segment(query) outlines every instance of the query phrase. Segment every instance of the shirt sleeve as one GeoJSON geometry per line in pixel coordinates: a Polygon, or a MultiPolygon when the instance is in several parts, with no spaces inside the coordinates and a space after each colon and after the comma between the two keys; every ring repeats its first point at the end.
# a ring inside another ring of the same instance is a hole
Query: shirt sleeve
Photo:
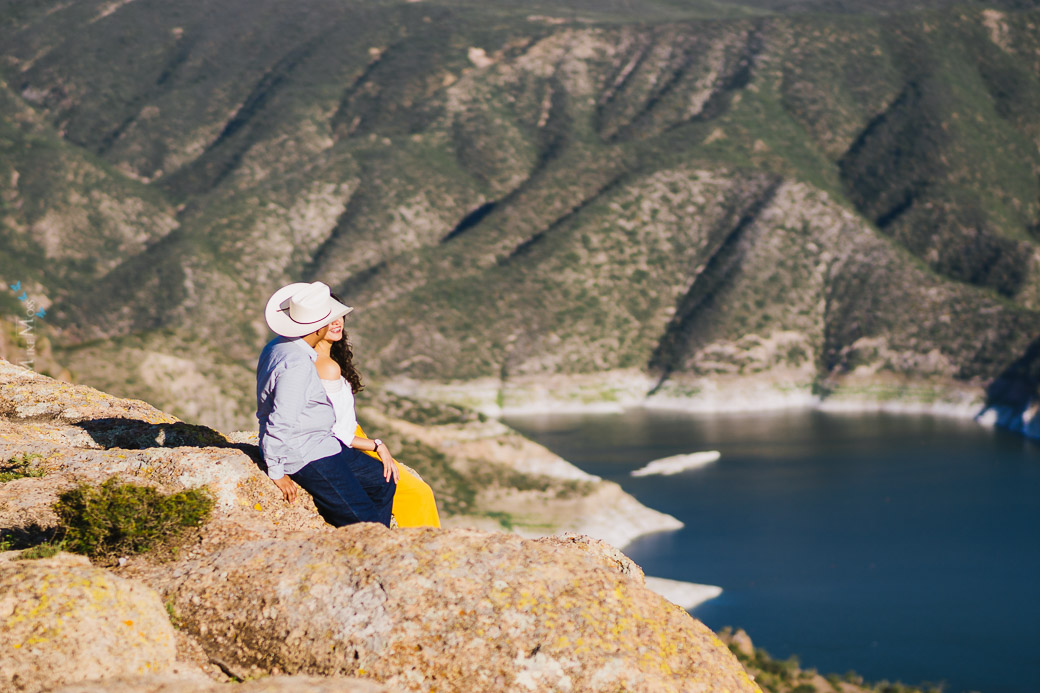
{"type": "Polygon", "coordinates": [[[272,397],[272,408],[268,417],[264,440],[263,455],[268,468],[268,475],[273,481],[285,476],[284,465],[288,458],[292,457],[294,452],[288,442],[293,440],[300,427],[301,418],[307,403],[307,391],[308,371],[313,369],[311,363],[290,366],[277,374],[272,397]]]}

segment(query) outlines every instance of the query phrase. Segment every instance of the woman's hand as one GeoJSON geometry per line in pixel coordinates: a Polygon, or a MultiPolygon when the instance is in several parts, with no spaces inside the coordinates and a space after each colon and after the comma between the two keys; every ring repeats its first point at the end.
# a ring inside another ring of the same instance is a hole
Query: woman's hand
{"type": "Polygon", "coordinates": [[[295,483],[287,475],[275,480],[272,480],[282,493],[284,499],[289,503],[293,503],[297,496],[297,488],[295,483]]]}
{"type": "Polygon", "coordinates": [[[384,442],[376,447],[375,451],[379,456],[384,468],[384,478],[388,483],[392,477],[396,484],[399,479],[399,472],[396,461],[392,456],[388,448],[384,442]]]}

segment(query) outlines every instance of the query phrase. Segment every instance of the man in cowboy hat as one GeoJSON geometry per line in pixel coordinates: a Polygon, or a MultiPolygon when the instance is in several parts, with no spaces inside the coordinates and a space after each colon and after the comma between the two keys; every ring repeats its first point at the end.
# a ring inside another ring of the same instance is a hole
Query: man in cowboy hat
{"type": "MultiPolygon", "coordinates": [[[[317,355],[313,347],[321,340],[332,322],[353,310],[332,298],[328,286],[320,282],[290,284],[277,291],[268,302],[265,315],[269,327],[279,336],[267,344],[260,357],[257,369],[257,415],[260,426],[260,446],[270,477],[289,503],[295,500],[297,483],[310,493],[324,519],[335,527],[359,522],[381,522],[389,527],[397,472],[388,453],[382,466],[359,449],[344,447],[331,431],[336,417],[314,366],[317,355]]],[[[377,450],[382,442],[377,440],[372,442],[377,450]]]]}

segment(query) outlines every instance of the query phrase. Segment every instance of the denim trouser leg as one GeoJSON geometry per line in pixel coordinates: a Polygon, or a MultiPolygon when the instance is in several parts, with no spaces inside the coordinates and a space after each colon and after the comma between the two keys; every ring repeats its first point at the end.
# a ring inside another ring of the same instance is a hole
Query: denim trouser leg
{"type": "Polygon", "coordinates": [[[389,527],[396,483],[392,481],[388,482],[384,479],[382,464],[357,450],[344,447],[338,454],[310,462],[300,470],[290,475],[291,479],[310,493],[321,515],[329,524],[338,527],[358,522],[379,522],[389,527]]]}

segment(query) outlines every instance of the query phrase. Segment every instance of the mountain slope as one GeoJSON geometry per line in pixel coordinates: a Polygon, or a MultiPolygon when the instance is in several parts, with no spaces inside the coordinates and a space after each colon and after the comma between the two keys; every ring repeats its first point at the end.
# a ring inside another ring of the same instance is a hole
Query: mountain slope
{"type": "Polygon", "coordinates": [[[350,325],[363,366],[374,376],[437,382],[485,379],[501,398],[543,381],[564,392],[594,375],[594,392],[627,377],[636,396],[684,396],[751,384],[772,392],[978,400],[991,380],[1025,357],[1040,328],[1040,117],[1040,11],[1031,3],[902,11],[872,2],[865,13],[815,2],[746,6],[652,2],[543,7],[530,3],[306,2],[293,12],[277,2],[164,3],[136,0],[130,3],[0,4],[6,80],[3,123],[21,159],[5,158],[3,279],[28,278],[55,303],[51,314],[71,369],[94,384],[228,427],[248,424],[252,363],[267,335],[260,311],[268,294],[287,281],[323,279],[358,307],[350,325]],[[52,180],[18,202],[19,184],[47,158],[26,145],[28,128],[62,155],[52,180]],[[32,230],[44,213],[55,218],[59,244],[32,230]],[[100,212],[79,227],[65,197],[100,212]],[[97,190],[112,190],[118,204],[96,201],[97,190]]]}

